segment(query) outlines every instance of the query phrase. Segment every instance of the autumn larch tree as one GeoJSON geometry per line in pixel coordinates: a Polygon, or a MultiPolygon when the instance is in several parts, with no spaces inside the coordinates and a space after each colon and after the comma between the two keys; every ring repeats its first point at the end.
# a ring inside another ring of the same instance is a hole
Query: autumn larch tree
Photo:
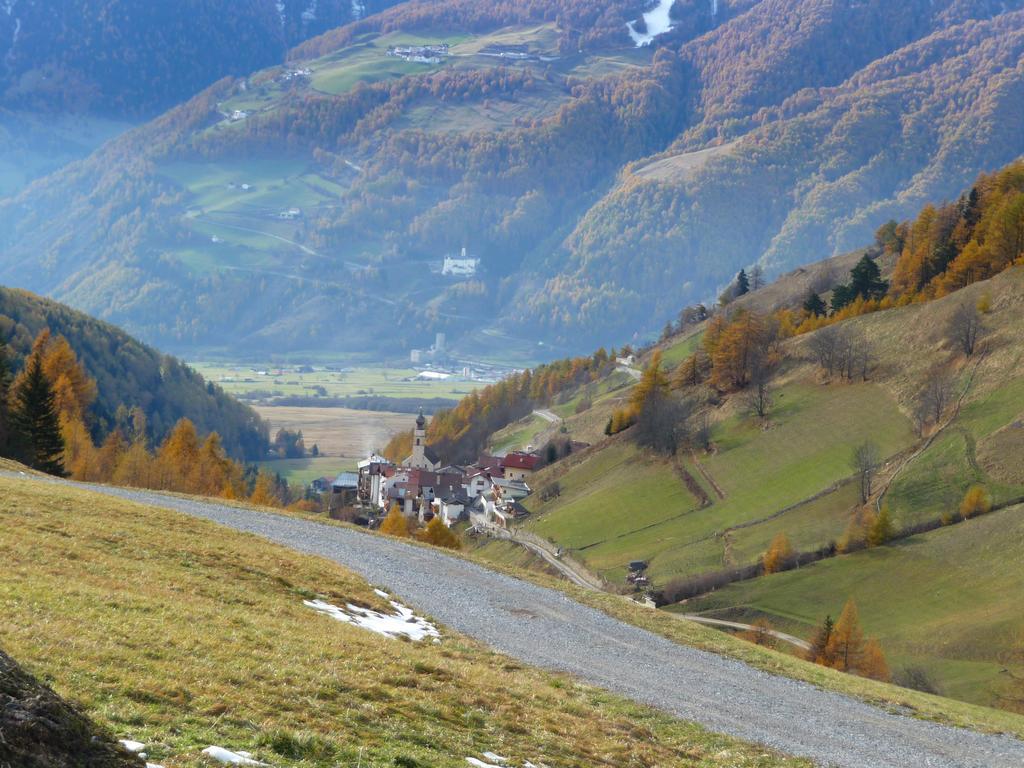
{"type": "Polygon", "coordinates": [[[966,520],[974,516],[988,513],[991,509],[992,505],[992,501],[990,496],[984,487],[980,485],[974,485],[966,493],[960,505],[960,513],[963,519],[966,520]]]}
{"type": "Polygon", "coordinates": [[[765,574],[770,574],[778,572],[784,569],[790,562],[794,554],[793,549],[788,538],[784,532],[779,532],[772,540],[767,551],[762,556],[762,562],[765,574]]]}
{"type": "Polygon", "coordinates": [[[397,503],[392,505],[387,515],[381,524],[380,531],[385,534],[403,538],[407,538],[411,536],[411,529],[410,522],[403,513],[401,508],[397,503]]]}
{"type": "Polygon", "coordinates": [[[269,473],[261,470],[258,474],[256,480],[253,490],[249,498],[250,502],[257,505],[268,506],[279,506],[281,502],[277,495],[277,490],[275,480],[269,473]]]}
{"type": "Polygon", "coordinates": [[[867,542],[871,547],[883,545],[892,539],[896,533],[895,525],[893,521],[887,504],[883,506],[870,527],[867,531],[867,542]]]}
{"type": "Polygon", "coordinates": [[[65,473],[62,459],[64,448],[53,391],[50,383],[43,372],[41,354],[31,354],[26,367],[13,389],[13,406],[11,410],[11,430],[15,445],[15,455],[33,468],[51,474],[61,476],[65,473]]]}
{"type": "Polygon", "coordinates": [[[888,683],[891,679],[891,672],[880,644],[876,638],[866,640],[858,667],[856,671],[860,676],[888,683]]]}
{"type": "Polygon", "coordinates": [[[461,548],[461,543],[455,533],[443,522],[439,516],[435,515],[429,522],[425,528],[418,537],[420,541],[437,546],[456,550],[461,548]]]}
{"type": "Polygon", "coordinates": [[[831,666],[842,671],[853,671],[859,667],[864,650],[864,642],[863,631],[860,626],[858,610],[854,601],[851,597],[846,603],[831,635],[826,650],[826,657],[832,659],[831,666]]]}

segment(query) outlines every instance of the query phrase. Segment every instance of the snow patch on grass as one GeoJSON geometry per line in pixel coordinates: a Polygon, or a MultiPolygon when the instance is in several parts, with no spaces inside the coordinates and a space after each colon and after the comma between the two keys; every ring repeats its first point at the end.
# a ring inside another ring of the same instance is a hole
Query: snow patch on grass
{"type": "Polygon", "coordinates": [[[222,747],[212,745],[202,750],[202,754],[224,764],[250,766],[265,766],[269,764],[252,759],[251,753],[241,751],[235,752],[226,749],[222,747]]]}
{"type": "MultiPolygon", "coordinates": [[[[439,642],[440,634],[435,625],[423,618],[415,615],[412,609],[393,600],[389,601],[395,612],[391,614],[385,614],[369,609],[349,604],[343,609],[321,600],[303,600],[304,605],[339,621],[357,626],[391,638],[404,637],[414,641],[419,641],[429,637],[439,642]]],[[[381,597],[388,597],[386,593],[378,592],[381,597]]]]}

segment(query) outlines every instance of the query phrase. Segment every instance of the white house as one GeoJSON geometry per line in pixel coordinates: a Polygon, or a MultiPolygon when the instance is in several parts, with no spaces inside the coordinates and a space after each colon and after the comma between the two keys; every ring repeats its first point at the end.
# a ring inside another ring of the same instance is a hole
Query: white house
{"type": "Polygon", "coordinates": [[[461,251],[461,257],[459,258],[448,256],[444,258],[442,269],[442,275],[449,276],[471,276],[475,275],[480,260],[476,258],[469,258],[465,246],[461,251]]]}

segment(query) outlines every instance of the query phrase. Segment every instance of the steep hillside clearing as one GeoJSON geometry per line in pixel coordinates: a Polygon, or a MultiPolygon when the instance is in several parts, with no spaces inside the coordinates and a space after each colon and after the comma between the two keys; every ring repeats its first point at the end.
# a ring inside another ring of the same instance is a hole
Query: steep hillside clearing
{"type": "Polygon", "coordinates": [[[687,176],[696,172],[712,159],[729,153],[738,141],[732,141],[724,144],[695,151],[673,155],[641,165],[633,171],[636,176],[650,180],[680,182],[685,180],[687,176]]]}

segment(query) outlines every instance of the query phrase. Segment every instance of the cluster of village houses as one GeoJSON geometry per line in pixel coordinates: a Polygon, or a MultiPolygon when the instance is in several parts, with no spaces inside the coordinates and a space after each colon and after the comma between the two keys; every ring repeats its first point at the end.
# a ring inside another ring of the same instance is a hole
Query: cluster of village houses
{"type": "Polygon", "coordinates": [[[507,528],[529,513],[520,502],[532,492],[528,481],[539,467],[540,458],[537,454],[517,451],[500,456],[483,455],[473,464],[466,466],[442,465],[438,456],[426,443],[426,418],[421,414],[416,418],[411,455],[398,465],[379,455],[371,455],[359,463],[357,473],[344,472],[331,482],[330,505],[331,514],[335,515],[346,509],[355,510],[360,521],[372,526],[395,505],[408,517],[414,517],[425,524],[437,515],[448,527],[464,519],[477,526],[507,528]]]}

